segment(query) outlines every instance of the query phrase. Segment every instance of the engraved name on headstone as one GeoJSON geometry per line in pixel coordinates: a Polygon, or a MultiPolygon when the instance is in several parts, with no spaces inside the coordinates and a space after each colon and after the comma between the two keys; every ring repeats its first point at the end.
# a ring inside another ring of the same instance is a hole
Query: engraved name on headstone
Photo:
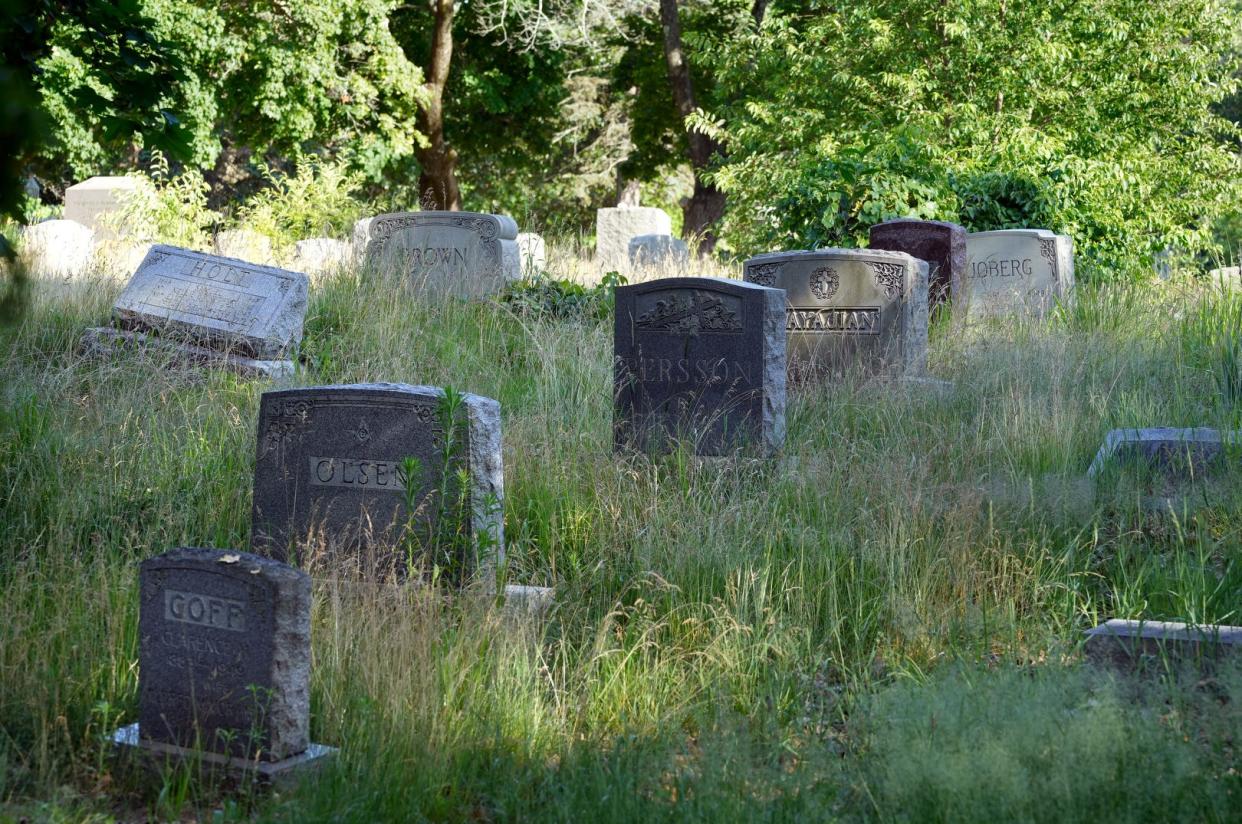
{"type": "Polygon", "coordinates": [[[139,727],[140,739],[241,758],[277,761],[302,753],[309,746],[310,577],[293,567],[250,554],[194,548],[180,548],[142,562],[140,572],[139,727]]]}
{"type": "Polygon", "coordinates": [[[948,222],[900,218],[873,225],[870,229],[869,248],[903,252],[929,264],[929,310],[951,299],[955,289],[959,289],[967,267],[966,231],[960,225],[948,222]]]}
{"type": "Polygon", "coordinates": [[[669,278],[616,288],[614,343],[615,412],[613,417],[616,448],[635,447],[649,452],[668,448],[670,437],[692,440],[697,455],[721,455],[747,446],[766,455],[783,444],[785,420],[785,325],[783,291],[720,278],[669,278]]]}
{"type": "Polygon", "coordinates": [[[460,538],[455,549],[464,556],[454,559],[462,573],[503,560],[503,482],[499,403],[487,398],[464,393],[455,416],[449,416],[444,390],[437,387],[378,383],[313,387],[265,392],[261,398],[253,502],[252,549],[282,559],[326,554],[332,561],[348,562],[368,574],[400,569],[406,560],[399,546],[428,546],[435,536],[460,538]],[[413,514],[407,509],[406,483],[415,484],[413,514]],[[417,459],[417,475],[407,476],[404,464],[407,457],[417,459]],[[464,473],[465,488],[458,488],[459,473],[464,473]]]}
{"type": "Polygon", "coordinates": [[[1010,229],[975,233],[967,235],[967,269],[960,291],[954,295],[955,311],[969,317],[1005,314],[1016,312],[1039,315],[1049,310],[1057,299],[1069,299],[1075,282],[1072,239],[1041,229],[1010,229]]]}
{"type": "Polygon", "coordinates": [[[366,228],[367,258],[370,264],[384,270],[394,269],[408,275],[412,284],[433,294],[450,294],[465,297],[477,297],[495,293],[521,275],[520,253],[516,243],[517,225],[509,216],[466,212],[425,211],[385,214],[373,218],[366,228]]]}
{"type": "Polygon", "coordinates": [[[928,290],[928,264],[905,253],[875,250],[823,249],[763,254],[745,262],[745,281],[786,290],[790,378],[799,381],[852,372],[901,376],[921,376],[927,364],[928,290]]]}

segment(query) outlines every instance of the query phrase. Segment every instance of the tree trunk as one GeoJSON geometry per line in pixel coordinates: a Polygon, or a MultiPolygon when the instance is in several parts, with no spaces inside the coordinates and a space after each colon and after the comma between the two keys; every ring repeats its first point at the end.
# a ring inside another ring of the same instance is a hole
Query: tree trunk
{"type": "Polygon", "coordinates": [[[454,0],[433,0],[435,14],[432,44],[424,87],[428,95],[427,105],[420,110],[416,120],[417,129],[430,141],[428,146],[416,149],[416,156],[420,162],[419,195],[422,208],[455,211],[461,209],[460,194],[455,174],[457,152],[444,141],[443,95],[448,79],[453,47],[452,32],[455,11],[454,0]]]}
{"type": "MultiPolygon", "coordinates": [[[[707,256],[713,251],[717,241],[713,228],[723,214],[726,200],[724,193],[702,179],[702,173],[707,170],[713,156],[721,150],[719,144],[707,136],[696,132],[688,132],[687,137],[690,160],[695,180],[694,192],[683,207],[684,226],[683,233],[686,237],[699,236],[699,256],[707,256]]],[[[677,111],[683,120],[695,110],[696,104],[692,80],[683,50],[677,0],[660,0],[660,8],[664,50],[671,90],[677,111]]]]}

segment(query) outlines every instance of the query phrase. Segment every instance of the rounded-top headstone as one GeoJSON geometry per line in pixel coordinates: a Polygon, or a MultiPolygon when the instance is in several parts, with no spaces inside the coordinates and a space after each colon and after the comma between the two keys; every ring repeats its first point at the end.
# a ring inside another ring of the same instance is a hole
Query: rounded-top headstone
{"type": "Polygon", "coordinates": [[[386,214],[375,217],[366,227],[367,261],[380,269],[400,271],[409,277],[411,284],[430,293],[471,297],[485,296],[500,291],[505,285],[521,276],[520,254],[516,243],[517,225],[510,216],[467,212],[423,211],[386,214]]]}

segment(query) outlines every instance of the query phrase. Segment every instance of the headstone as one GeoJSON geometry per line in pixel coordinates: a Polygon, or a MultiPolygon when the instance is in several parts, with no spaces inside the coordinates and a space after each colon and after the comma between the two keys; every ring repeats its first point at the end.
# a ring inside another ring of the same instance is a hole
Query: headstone
{"type": "Polygon", "coordinates": [[[274,262],[271,239],[267,236],[252,230],[243,228],[223,231],[216,234],[213,244],[215,253],[220,256],[235,258],[255,264],[268,265],[274,262]]]}
{"type": "Polygon", "coordinates": [[[122,210],[127,196],[146,184],[138,177],[114,176],[96,176],[69,187],[65,191],[63,217],[92,229],[99,240],[114,239],[117,235],[115,228],[102,219],[105,215],[122,210]]]}
{"type": "Polygon", "coordinates": [[[1097,665],[1127,669],[1140,665],[1147,661],[1158,662],[1167,661],[1209,661],[1236,653],[1242,646],[1242,627],[1219,625],[1196,626],[1180,622],[1147,621],[1112,619],[1085,632],[1086,639],[1084,649],[1088,660],[1097,665]]]}
{"type": "Polygon", "coordinates": [[[363,265],[366,261],[367,245],[370,238],[370,227],[374,219],[372,216],[358,220],[354,223],[351,236],[351,248],[355,265],[363,265]]]}
{"type": "Polygon", "coordinates": [[[614,446],[652,451],[668,449],[670,438],[690,440],[699,455],[724,455],[745,448],[768,455],[783,445],[785,421],[785,357],[784,296],[783,291],[721,278],[670,278],[616,288],[615,295],[614,366],[615,393],[614,446]]]}
{"type": "Polygon", "coordinates": [[[508,282],[521,278],[520,257],[516,241],[517,225],[509,216],[466,212],[424,211],[379,215],[368,225],[367,260],[382,269],[396,269],[408,275],[412,284],[433,294],[449,294],[464,297],[480,297],[499,292],[508,282]]]}
{"type": "Polygon", "coordinates": [[[1212,287],[1225,290],[1234,289],[1238,289],[1242,284],[1242,267],[1232,266],[1213,269],[1208,272],[1208,281],[1212,287]]]}
{"type": "Polygon", "coordinates": [[[271,775],[334,752],[309,741],[311,578],[293,567],[247,553],[181,547],[142,562],[140,569],[139,636],[139,724],[120,731],[114,740],[152,754],[205,757],[210,762],[255,768],[271,775]]]}
{"type": "Polygon", "coordinates": [[[637,236],[630,239],[628,247],[628,256],[631,267],[636,268],[658,268],[684,269],[689,263],[689,248],[683,240],[667,235],[650,234],[637,236]]]}
{"type": "Polygon", "coordinates": [[[744,272],[745,281],[786,290],[790,377],[796,382],[852,372],[890,376],[922,376],[926,369],[928,341],[927,264],[904,253],[876,250],[824,249],[813,251],[780,252],[761,255],[746,261],[744,272]]]}
{"type": "Polygon", "coordinates": [[[1071,238],[1040,229],[1011,229],[974,233],[967,235],[967,269],[960,293],[954,295],[955,312],[964,318],[1015,313],[1041,315],[1050,309],[1058,299],[1068,299],[1072,294],[1074,283],[1073,245],[1071,238]]]}
{"type": "Polygon", "coordinates": [[[636,236],[653,234],[662,235],[672,235],[672,225],[670,216],[659,208],[622,206],[613,208],[602,208],[597,210],[596,236],[596,263],[603,271],[624,270],[628,264],[629,241],[636,236]]]}
{"type": "Polygon", "coordinates": [[[1141,429],[1116,429],[1108,432],[1087,473],[1089,477],[1098,477],[1113,461],[1138,460],[1162,472],[1185,475],[1199,474],[1222,457],[1226,445],[1242,445],[1242,431],[1223,432],[1210,428],[1175,428],[1160,427],[1141,429]]]}
{"type": "Polygon", "coordinates": [[[71,220],[48,220],[24,228],[21,233],[20,255],[35,276],[67,280],[79,278],[90,270],[96,245],[94,232],[82,224],[71,220]]]}
{"type": "Polygon", "coordinates": [[[300,340],[307,303],[307,278],[303,274],[156,244],[150,251],[114,304],[113,317],[120,330],[92,330],[87,333],[84,349],[103,340],[141,346],[155,332],[166,350],[169,345],[183,346],[187,361],[201,363],[214,354],[222,366],[244,373],[286,372],[283,359],[300,340]]]}
{"type": "Polygon", "coordinates": [[[295,270],[312,275],[338,270],[349,263],[351,255],[349,244],[340,240],[329,238],[313,238],[296,242],[294,258],[292,264],[295,270]]]}
{"type": "Polygon", "coordinates": [[[448,414],[444,390],[437,387],[379,383],[298,388],[264,393],[261,400],[253,499],[252,548],[280,559],[325,553],[336,565],[352,564],[365,574],[385,574],[406,562],[402,547],[439,545],[452,554],[435,559],[443,567],[455,566],[462,575],[503,560],[503,481],[499,403],[486,398],[465,393],[454,417],[448,414]],[[403,460],[417,458],[417,473],[407,478],[403,473],[403,460]],[[457,488],[464,472],[465,489],[457,488]],[[414,484],[408,497],[406,483],[414,484]]]}
{"type": "Polygon", "coordinates": [[[960,225],[948,222],[900,218],[873,225],[870,229],[869,248],[903,252],[929,264],[929,310],[951,299],[955,284],[959,284],[966,273],[967,262],[966,231],[960,225]]]}
{"type": "Polygon", "coordinates": [[[520,253],[521,269],[522,276],[527,278],[539,275],[546,269],[546,245],[544,239],[541,235],[533,233],[521,233],[516,236],[516,242],[520,253]]]}

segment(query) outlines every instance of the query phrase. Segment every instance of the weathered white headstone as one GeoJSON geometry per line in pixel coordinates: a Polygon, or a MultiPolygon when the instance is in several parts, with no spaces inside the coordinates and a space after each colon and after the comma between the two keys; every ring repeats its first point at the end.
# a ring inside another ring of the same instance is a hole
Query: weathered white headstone
{"type": "Polygon", "coordinates": [[[36,276],[59,279],[72,279],[82,276],[90,269],[95,245],[95,232],[80,223],[70,220],[49,220],[23,228],[20,249],[22,258],[36,276]]]}
{"type": "Polygon", "coordinates": [[[361,265],[366,261],[367,247],[370,235],[370,226],[374,219],[373,217],[366,217],[356,221],[353,226],[350,245],[355,265],[361,265]]]}
{"type": "Polygon", "coordinates": [[[330,238],[313,238],[296,242],[294,258],[291,264],[295,270],[311,275],[337,270],[350,262],[350,247],[346,242],[330,238]]]}
{"type": "Polygon", "coordinates": [[[829,248],[812,251],[783,252],[760,255],[745,262],[745,281],[786,290],[789,373],[794,381],[854,372],[916,378],[926,371],[928,340],[928,263],[901,252],[829,248]]]}
{"type": "Polygon", "coordinates": [[[633,267],[665,268],[682,269],[689,263],[689,250],[687,244],[682,240],[669,235],[652,234],[636,236],[629,241],[628,250],[629,264],[633,267]]]}
{"type": "Polygon", "coordinates": [[[367,260],[380,269],[395,269],[407,274],[414,285],[435,294],[450,294],[465,297],[476,297],[496,293],[507,283],[521,277],[520,254],[515,240],[517,233],[516,223],[509,216],[466,212],[426,211],[379,215],[368,225],[367,260]]]}
{"type": "Polygon", "coordinates": [[[544,238],[540,235],[535,233],[519,233],[515,239],[520,253],[521,265],[521,272],[523,277],[529,277],[537,275],[546,269],[546,246],[544,238]]]}
{"type": "Polygon", "coordinates": [[[271,238],[250,229],[240,229],[220,231],[215,237],[213,245],[216,254],[225,257],[235,258],[255,264],[270,265],[273,261],[271,238]]]}
{"type": "Polygon", "coordinates": [[[65,191],[63,218],[72,220],[95,231],[99,240],[116,238],[119,233],[100,219],[110,213],[119,211],[123,208],[126,195],[135,191],[145,184],[140,178],[121,176],[96,176],[69,187],[65,191]]]}
{"type": "Polygon", "coordinates": [[[1070,299],[1074,285],[1073,245],[1071,238],[1040,229],[1010,229],[975,233],[967,235],[967,269],[960,295],[954,294],[955,312],[962,316],[983,316],[1022,312],[1039,315],[1051,308],[1057,299],[1070,299]]]}
{"type": "Polygon", "coordinates": [[[1208,280],[1211,286],[1220,289],[1236,289],[1242,286],[1242,267],[1235,266],[1213,269],[1208,272],[1208,280]]]}
{"type": "Polygon", "coordinates": [[[604,271],[625,269],[628,264],[629,244],[632,238],[642,235],[672,235],[672,225],[670,216],[659,208],[622,206],[597,209],[596,238],[596,264],[604,271]]]}

